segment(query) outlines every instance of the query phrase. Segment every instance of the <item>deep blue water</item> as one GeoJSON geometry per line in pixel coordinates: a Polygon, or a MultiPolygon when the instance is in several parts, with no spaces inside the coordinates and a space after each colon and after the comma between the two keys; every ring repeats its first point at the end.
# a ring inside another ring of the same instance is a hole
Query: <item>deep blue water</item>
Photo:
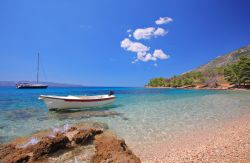
{"type": "Polygon", "coordinates": [[[13,138],[20,136],[25,136],[40,130],[59,126],[61,125],[87,121],[95,121],[107,123],[112,130],[122,137],[129,143],[147,141],[155,141],[165,139],[170,139],[178,134],[186,134],[188,131],[215,125],[219,125],[225,121],[250,113],[250,91],[226,91],[204,90],[159,89],[132,88],[122,87],[87,87],[85,88],[61,88],[33,89],[21,90],[13,88],[0,88],[0,142],[5,142],[13,138]],[[106,94],[111,90],[115,91],[117,98],[113,104],[107,107],[93,109],[92,114],[86,111],[70,112],[53,112],[48,110],[42,101],[38,100],[38,96],[42,94],[49,95],[85,95],[106,94]]]}

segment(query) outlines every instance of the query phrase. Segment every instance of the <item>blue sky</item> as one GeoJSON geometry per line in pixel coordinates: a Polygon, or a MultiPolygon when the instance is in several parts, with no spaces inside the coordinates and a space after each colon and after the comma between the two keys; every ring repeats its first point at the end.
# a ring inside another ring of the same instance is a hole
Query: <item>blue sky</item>
{"type": "Polygon", "coordinates": [[[42,80],[46,81],[66,83],[75,83],[96,86],[142,86],[147,83],[150,78],[157,77],[171,77],[195,68],[207,62],[216,57],[246,45],[250,44],[250,1],[246,0],[163,0],[128,0],[124,1],[110,0],[86,0],[82,1],[58,0],[0,0],[0,80],[36,80],[36,59],[38,51],[41,56],[41,70],[40,75],[42,80]],[[152,60],[145,61],[136,59],[138,54],[121,46],[121,43],[126,37],[133,43],[141,43],[150,49],[145,54],[150,54],[152,60]],[[133,35],[136,29],[150,28],[154,31],[158,28],[164,29],[165,33],[157,36],[151,33],[150,38],[137,40],[133,35]],[[168,57],[161,59],[157,57],[155,62],[152,58],[155,49],[160,49],[168,57]],[[174,21],[158,25],[154,22],[161,17],[169,17],[174,21]],[[131,28],[130,34],[126,31],[131,28]]]}

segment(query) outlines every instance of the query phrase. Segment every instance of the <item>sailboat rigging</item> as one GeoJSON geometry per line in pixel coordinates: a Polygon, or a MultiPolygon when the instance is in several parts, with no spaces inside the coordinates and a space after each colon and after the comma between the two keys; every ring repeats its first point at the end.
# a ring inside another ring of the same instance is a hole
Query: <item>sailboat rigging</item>
{"type": "Polygon", "coordinates": [[[37,74],[36,79],[37,77],[36,82],[37,83],[22,82],[17,83],[16,86],[17,89],[45,89],[49,86],[48,85],[42,84],[39,83],[39,72],[40,56],[38,52],[37,68],[37,74]]]}

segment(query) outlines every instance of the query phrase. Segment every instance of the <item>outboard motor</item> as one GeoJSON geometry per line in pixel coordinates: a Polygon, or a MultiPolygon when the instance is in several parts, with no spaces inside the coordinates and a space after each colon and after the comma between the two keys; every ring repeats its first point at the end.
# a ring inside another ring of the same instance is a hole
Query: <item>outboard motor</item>
{"type": "Polygon", "coordinates": [[[114,95],[114,91],[110,91],[109,94],[109,96],[114,95]]]}

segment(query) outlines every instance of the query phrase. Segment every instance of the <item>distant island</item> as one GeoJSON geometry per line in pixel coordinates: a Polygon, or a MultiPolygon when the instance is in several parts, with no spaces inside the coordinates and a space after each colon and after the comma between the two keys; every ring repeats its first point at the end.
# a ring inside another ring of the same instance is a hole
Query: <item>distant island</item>
{"type": "MultiPolygon", "coordinates": [[[[75,84],[68,84],[62,83],[46,82],[40,82],[40,83],[48,85],[50,87],[84,87],[83,85],[75,84]]],[[[16,81],[0,81],[0,87],[15,87],[16,83],[19,83],[16,81]]]]}
{"type": "Polygon", "coordinates": [[[219,89],[242,88],[250,88],[250,45],[239,49],[222,56],[220,56],[206,64],[197,68],[197,69],[184,73],[180,75],[169,78],[160,77],[151,79],[145,87],[151,88],[160,87],[188,88],[205,89],[219,89]]]}

